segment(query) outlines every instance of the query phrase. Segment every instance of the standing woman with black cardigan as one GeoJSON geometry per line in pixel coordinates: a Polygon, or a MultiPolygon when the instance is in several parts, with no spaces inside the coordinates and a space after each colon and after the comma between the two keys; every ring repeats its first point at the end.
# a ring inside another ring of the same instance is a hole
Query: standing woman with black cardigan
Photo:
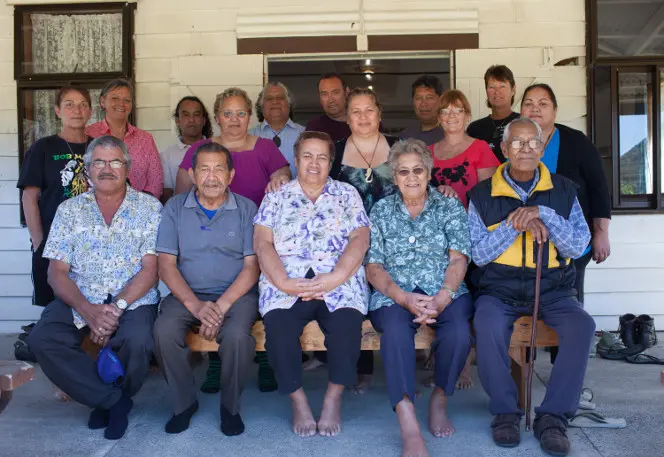
{"type": "Polygon", "coordinates": [[[542,161],[552,173],[557,173],[570,179],[579,185],[578,199],[592,234],[591,243],[581,257],[574,260],[576,271],[575,287],[578,293],[578,299],[583,305],[584,299],[584,280],[585,268],[591,259],[600,264],[610,256],[609,227],[611,213],[611,202],[606,178],[599,153],[593,144],[582,132],[554,122],[558,106],[555,94],[548,84],[534,84],[525,89],[521,105],[521,116],[531,118],[541,127],[546,143],[545,151],[542,161]]]}

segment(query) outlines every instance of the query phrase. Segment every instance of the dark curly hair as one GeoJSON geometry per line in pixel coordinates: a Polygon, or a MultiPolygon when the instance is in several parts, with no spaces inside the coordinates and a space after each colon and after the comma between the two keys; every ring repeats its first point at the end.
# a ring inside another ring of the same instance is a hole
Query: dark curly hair
{"type": "MultiPolygon", "coordinates": [[[[203,128],[202,133],[206,138],[211,138],[213,134],[212,130],[212,126],[209,114],[204,104],[198,97],[194,96],[184,96],[178,103],[174,111],[173,115],[173,119],[178,119],[179,115],[179,111],[182,103],[186,101],[190,101],[198,103],[201,107],[205,121],[203,128]]],[[[182,134],[181,133],[178,127],[178,135],[182,134]]]]}

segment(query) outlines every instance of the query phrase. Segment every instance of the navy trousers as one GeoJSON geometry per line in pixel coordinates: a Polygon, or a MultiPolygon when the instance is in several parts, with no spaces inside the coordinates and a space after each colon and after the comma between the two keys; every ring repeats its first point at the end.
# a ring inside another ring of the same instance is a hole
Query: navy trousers
{"type": "MultiPolygon", "coordinates": [[[[407,396],[413,403],[415,398],[415,380],[416,356],[414,338],[419,325],[412,322],[415,316],[397,303],[391,306],[383,307],[369,313],[372,324],[381,335],[380,350],[384,366],[389,398],[393,408],[407,396]]],[[[436,338],[432,348],[435,352],[434,382],[450,397],[453,393],[457,379],[464,366],[470,350],[471,342],[469,321],[473,313],[473,304],[470,294],[463,294],[451,302],[438,317],[436,324],[428,324],[436,331],[436,338]]]]}
{"type": "MultiPolygon", "coordinates": [[[[551,414],[565,420],[576,413],[585,375],[590,347],[595,328],[594,320],[582,307],[576,298],[571,297],[554,302],[540,305],[540,318],[557,333],[559,341],[559,352],[553,367],[543,402],[535,411],[536,415],[551,414]]],[[[479,377],[484,389],[490,397],[490,411],[493,415],[514,413],[522,414],[517,404],[517,388],[510,374],[510,358],[508,353],[514,321],[524,315],[533,314],[531,309],[512,306],[492,296],[482,295],[475,302],[475,310],[474,324],[477,352],[477,362],[479,377]]]]}
{"type": "Polygon", "coordinates": [[[75,401],[90,407],[108,409],[118,401],[123,393],[133,397],[139,390],[148,376],[149,364],[154,348],[154,343],[152,330],[157,314],[157,305],[144,305],[132,310],[125,311],[121,317],[118,329],[110,339],[109,343],[124,366],[125,376],[122,386],[106,384],[101,380],[97,372],[96,363],[81,347],[82,340],[89,331],[87,326],[79,330],[73,323],[72,308],[57,298],[44,309],[40,319],[30,333],[28,341],[45,375],[59,388],[75,401]]]}

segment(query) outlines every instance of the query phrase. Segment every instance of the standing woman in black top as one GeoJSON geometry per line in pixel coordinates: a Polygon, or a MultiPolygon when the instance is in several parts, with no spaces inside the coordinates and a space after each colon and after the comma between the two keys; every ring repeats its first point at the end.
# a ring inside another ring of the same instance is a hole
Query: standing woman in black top
{"type": "Polygon", "coordinates": [[[21,169],[17,185],[22,191],[22,205],[33,249],[32,268],[32,276],[34,288],[33,305],[45,306],[54,299],[54,294],[47,281],[48,259],[42,258],[42,253],[57,207],[67,199],[82,194],[88,190],[88,180],[83,161],[86,148],[91,138],[86,136],[85,127],[91,116],[91,99],[89,93],[85,88],[69,86],[59,90],[55,100],[55,111],[62,124],[61,130],[58,134],[39,139],[27,150],[21,169]]]}
{"type": "Polygon", "coordinates": [[[605,261],[610,256],[609,226],[611,214],[611,204],[607,181],[599,153],[593,144],[582,132],[555,122],[558,107],[556,97],[551,87],[546,84],[534,84],[525,89],[521,107],[521,115],[532,119],[541,127],[546,144],[542,161],[552,173],[560,174],[570,179],[579,185],[578,199],[592,234],[591,243],[581,257],[574,260],[576,271],[575,287],[578,293],[578,299],[583,305],[584,297],[584,280],[585,268],[591,259],[598,263],[605,261]]]}

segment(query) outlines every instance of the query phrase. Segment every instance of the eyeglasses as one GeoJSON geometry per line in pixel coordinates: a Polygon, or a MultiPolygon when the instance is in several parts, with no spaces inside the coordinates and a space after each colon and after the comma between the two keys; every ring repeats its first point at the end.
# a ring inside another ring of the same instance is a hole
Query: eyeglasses
{"type": "Polygon", "coordinates": [[[443,115],[448,116],[453,113],[457,115],[461,114],[465,112],[465,109],[462,107],[455,107],[451,108],[443,108],[438,111],[439,115],[443,115]]]}
{"type": "Polygon", "coordinates": [[[281,145],[281,140],[277,133],[272,139],[275,144],[277,147],[278,149],[281,145]]]}
{"type": "Polygon", "coordinates": [[[422,167],[415,167],[417,168],[409,169],[401,169],[397,171],[398,176],[403,177],[408,177],[411,173],[418,177],[422,175],[426,172],[426,169],[422,167]]]}
{"type": "Polygon", "coordinates": [[[125,166],[126,162],[118,159],[115,159],[108,161],[100,159],[96,159],[91,162],[92,167],[98,170],[103,170],[108,164],[111,169],[119,169],[125,166]]]}
{"type": "Polygon", "coordinates": [[[513,149],[518,150],[522,150],[527,144],[530,149],[536,150],[541,148],[544,143],[540,139],[536,138],[532,138],[526,141],[518,139],[512,140],[510,144],[513,149]]]}
{"type": "Polygon", "coordinates": [[[244,118],[249,114],[248,111],[243,110],[233,111],[227,110],[229,111],[224,111],[222,112],[222,116],[227,119],[229,119],[233,117],[244,118]]]}

